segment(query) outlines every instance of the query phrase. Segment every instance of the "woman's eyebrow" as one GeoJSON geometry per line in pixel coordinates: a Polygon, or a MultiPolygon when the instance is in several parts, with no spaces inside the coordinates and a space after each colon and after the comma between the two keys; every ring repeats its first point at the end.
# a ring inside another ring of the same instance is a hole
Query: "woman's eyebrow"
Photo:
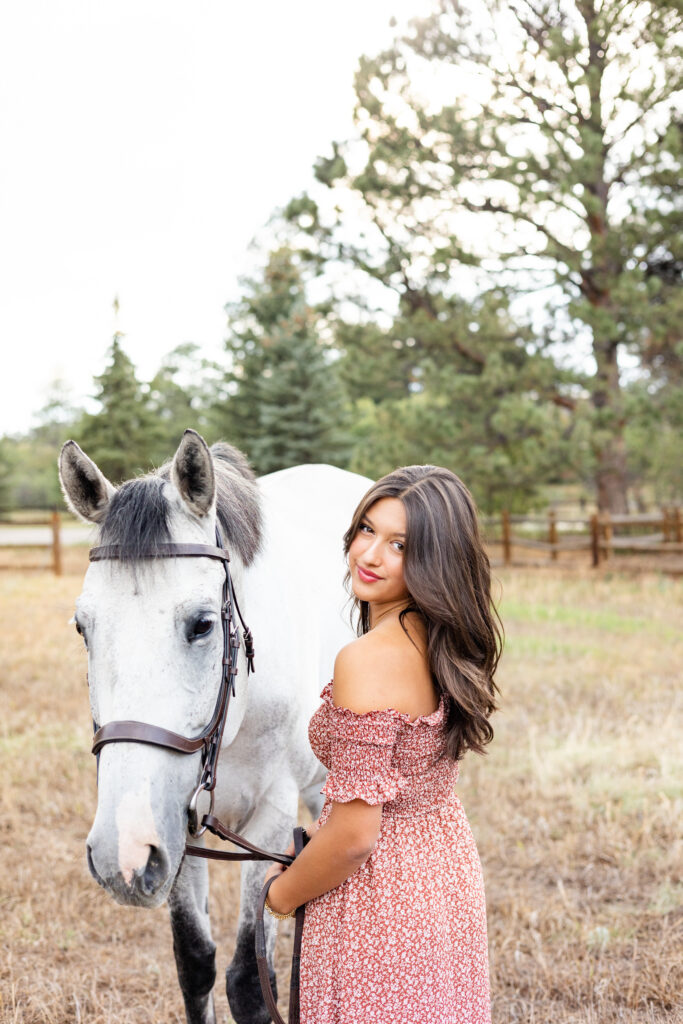
{"type": "MultiPolygon", "coordinates": [[[[364,515],[361,521],[364,521],[374,529],[375,529],[374,524],[371,519],[368,515],[364,515]]],[[[393,536],[403,538],[405,539],[405,534],[401,532],[393,533],[393,536]]]]}

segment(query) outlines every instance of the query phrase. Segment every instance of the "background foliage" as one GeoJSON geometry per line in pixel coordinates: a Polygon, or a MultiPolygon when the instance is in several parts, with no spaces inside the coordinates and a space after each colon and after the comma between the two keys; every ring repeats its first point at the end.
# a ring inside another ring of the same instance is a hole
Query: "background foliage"
{"type": "Polygon", "coordinates": [[[683,71],[678,49],[683,19],[676,0],[466,0],[435,0],[432,15],[399,32],[388,51],[360,58],[355,84],[355,134],[315,161],[310,189],[277,212],[271,225],[272,249],[227,309],[225,356],[210,364],[191,343],[170,352],[151,381],[139,381],[121,334],[114,336],[105,369],[95,378],[92,409],[75,409],[58,383],[29,435],[0,439],[0,505],[46,506],[59,501],[53,460],[60,441],[74,435],[115,482],[159,463],[172,453],[184,428],[192,425],[211,441],[222,437],[243,448],[261,474],[303,462],[331,462],[375,477],[404,462],[442,462],[464,477],[484,511],[523,510],[545,501],[549,485],[573,484],[598,507],[617,511],[680,500],[683,486],[680,458],[683,387],[682,210],[676,183],[680,180],[683,71]]]}

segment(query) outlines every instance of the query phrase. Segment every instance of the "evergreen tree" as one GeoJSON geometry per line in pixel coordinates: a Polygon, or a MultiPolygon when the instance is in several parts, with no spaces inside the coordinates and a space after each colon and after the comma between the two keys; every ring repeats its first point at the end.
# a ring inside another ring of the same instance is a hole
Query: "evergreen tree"
{"type": "MultiPolygon", "coordinates": [[[[511,315],[509,289],[496,285],[474,299],[463,298],[461,290],[435,273],[419,280],[417,268],[395,273],[387,263],[379,262],[371,272],[379,278],[386,272],[386,280],[398,294],[398,313],[387,328],[370,319],[347,320],[331,317],[340,354],[339,373],[355,405],[353,469],[376,477],[401,464],[436,461],[463,475],[483,510],[492,511],[502,506],[518,509],[528,508],[537,498],[544,482],[563,479],[570,463],[572,422],[569,414],[584,383],[580,374],[559,368],[548,351],[553,340],[540,338],[530,325],[511,315]],[[372,411],[367,401],[379,407],[372,411]]],[[[396,249],[394,267],[399,268],[401,256],[396,249]]],[[[338,310],[349,306],[344,300],[338,310]]]]}
{"type": "Polygon", "coordinates": [[[0,512],[8,511],[13,505],[10,488],[12,471],[14,466],[13,447],[12,440],[5,436],[0,437],[0,512]]]}
{"type": "Polygon", "coordinates": [[[221,372],[216,364],[201,358],[199,347],[192,343],[185,343],[178,346],[163,359],[159,369],[149,384],[149,405],[156,422],[158,439],[154,457],[155,464],[160,464],[175,450],[185,429],[190,427],[196,430],[209,441],[213,440],[210,410],[215,403],[221,372]]]}
{"type": "MultiPolygon", "coordinates": [[[[417,23],[385,53],[362,60],[356,80],[356,118],[362,145],[338,146],[316,165],[317,180],[334,190],[336,214],[330,218],[310,196],[291,202],[286,215],[317,239],[310,253],[319,265],[341,260],[399,293],[404,311],[421,309],[425,331],[430,320],[438,327],[442,310],[432,302],[434,294],[454,295],[466,267],[482,269],[521,290],[544,289],[554,296],[547,335],[557,351],[576,352],[578,338],[587,338],[596,368],[587,381],[596,493],[600,507],[626,511],[627,467],[624,433],[627,414],[618,355],[627,351],[641,359],[675,329],[674,302],[680,309],[680,270],[669,285],[652,272],[653,264],[680,269],[681,213],[673,194],[680,174],[681,124],[674,108],[683,78],[677,49],[682,20],[677,0],[569,0],[561,4],[554,0],[438,0],[433,16],[417,23]],[[348,193],[354,195],[353,216],[365,215],[365,239],[349,242],[348,193]],[[438,83],[444,102],[425,101],[423,82],[438,83]],[[475,78],[484,85],[476,91],[470,87],[475,78]]],[[[547,394],[560,408],[578,409],[574,389],[560,386],[547,394]]],[[[489,354],[478,349],[469,359],[464,335],[458,334],[452,348],[473,367],[489,354]]]]}
{"type": "Polygon", "coordinates": [[[347,464],[350,449],[344,393],[339,381],[336,367],[321,339],[320,318],[306,302],[302,277],[290,250],[280,249],[271,253],[261,279],[247,282],[243,300],[228,308],[230,330],[226,342],[231,368],[225,378],[222,397],[214,408],[214,425],[229,441],[244,450],[259,474],[299,464],[325,462],[340,465],[347,464]]]}
{"type": "Polygon", "coordinates": [[[121,334],[116,332],[108,354],[109,362],[103,373],[95,377],[96,391],[95,396],[101,407],[97,414],[84,413],[77,435],[78,442],[97,463],[104,474],[114,483],[151,468],[162,437],[158,420],[150,406],[149,397],[136,376],[134,365],[121,346],[121,334]]]}
{"type": "MultiPolygon", "coordinates": [[[[464,304],[457,300],[433,299],[445,313],[420,322],[414,318],[399,318],[394,325],[392,348],[399,358],[412,358],[412,379],[401,398],[386,397],[376,402],[374,414],[367,404],[368,395],[358,403],[358,441],[352,467],[373,477],[389,471],[395,465],[429,461],[449,467],[465,479],[483,512],[492,512],[504,506],[516,510],[526,509],[538,498],[542,484],[563,478],[569,456],[570,415],[565,407],[548,399],[559,386],[576,386],[575,374],[562,374],[541,348],[536,348],[529,331],[509,320],[504,296],[496,308],[491,293],[476,303],[464,304]],[[403,333],[408,329],[422,338],[422,354],[415,357],[416,339],[403,333]]],[[[361,352],[351,364],[363,366],[361,352]]],[[[341,367],[350,359],[348,352],[341,367]]]]}
{"type": "Polygon", "coordinates": [[[29,438],[38,443],[50,446],[55,454],[55,464],[59,450],[82,415],[82,411],[75,403],[70,385],[61,377],[56,377],[49,384],[45,392],[43,404],[34,417],[35,425],[29,432],[29,438]]]}
{"type": "Polygon", "coordinates": [[[82,412],[74,405],[68,385],[60,378],[56,378],[48,386],[43,405],[34,416],[35,424],[27,433],[0,440],[0,448],[4,447],[7,457],[4,484],[0,483],[0,502],[10,508],[29,508],[44,509],[63,506],[57,471],[57,460],[60,448],[65,439],[73,435],[75,426],[82,412]]]}

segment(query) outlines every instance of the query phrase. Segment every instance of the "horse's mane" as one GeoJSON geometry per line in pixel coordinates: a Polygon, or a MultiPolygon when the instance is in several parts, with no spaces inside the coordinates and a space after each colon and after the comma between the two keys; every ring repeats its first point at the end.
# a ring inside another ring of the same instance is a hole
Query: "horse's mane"
{"type": "MultiPolygon", "coordinates": [[[[125,483],[117,490],[110,503],[100,533],[100,543],[119,546],[119,558],[128,561],[138,561],[171,540],[169,527],[170,505],[164,492],[166,483],[170,478],[171,462],[167,462],[154,472],[125,483]]],[[[230,550],[235,548],[245,566],[250,565],[258,552],[262,537],[262,516],[260,498],[255,476],[243,454],[227,443],[217,442],[210,449],[213,458],[217,492],[217,517],[224,542],[230,550]]]]}

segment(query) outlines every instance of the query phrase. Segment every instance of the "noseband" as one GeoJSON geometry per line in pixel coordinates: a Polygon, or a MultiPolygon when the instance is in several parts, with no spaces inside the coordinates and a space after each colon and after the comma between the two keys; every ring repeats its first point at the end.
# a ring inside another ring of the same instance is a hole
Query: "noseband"
{"type": "MultiPolygon", "coordinates": [[[[97,756],[104,745],[117,742],[138,742],[154,745],[183,754],[192,754],[202,749],[202,767],[199,783],[190,801],[188,812],[188,827],[192,835],[199,836],[206,830],[206,823],[198,823],[197,802],[200,792],[207,791],[210,795],[209,819],[213,811],[214,791],[217,779],[217,764],[231,696],[235,696],[235,681],[240,643],[240,632],[235,619],[235,611],[242,626],[248,673],[254,671],[254,645],[252,635],[243,618],[235,594],[229,567],[230,555],[223,545],[218,525],[216,531],[216,546],[203,544],[181,543],[160,544],[153,551],[141,553],[141,558],[208,557],[222,562],[225,574],[222,591],[221,619],[222,623],[223,649],[221,681],[212,717],[202,732],[197,737],[188,737],[152,724],[129,720],[111,721],[98,728],[96,724],[92,752],[97,756]]],[[[117,560],[121,558],[121,548],[117,545],[92,547],[89,554],[90,561],[117,560]]]]}

